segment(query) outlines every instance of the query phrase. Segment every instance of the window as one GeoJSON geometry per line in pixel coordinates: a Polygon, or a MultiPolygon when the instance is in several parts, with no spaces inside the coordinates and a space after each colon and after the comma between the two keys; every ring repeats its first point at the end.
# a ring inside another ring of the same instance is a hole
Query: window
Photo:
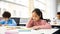
{"type": "Polygon", "coordinates": [[[0,2],[0,6],[2,10],[1,13],[2,11],[2,13],[6,10],[10,12],[11,12],[12,16],[13,17],[17,17],[28,18],[29,17],[28,10],[28,0],[3,0],[0,2]]]}
{"type": "Polygon", "coordinates": [[[42,11],[43,15],[43,18],[46,18],[46,0],[34,0],[34,8],[38,8],[42,11]]]}
{"type": "Polygon", "coordinates": [[[46,8],[46,4],[44,0],[35,0],[34,3],[34,7],[37,8],[42,9],[40,10],[45,10],[46,8]]]}

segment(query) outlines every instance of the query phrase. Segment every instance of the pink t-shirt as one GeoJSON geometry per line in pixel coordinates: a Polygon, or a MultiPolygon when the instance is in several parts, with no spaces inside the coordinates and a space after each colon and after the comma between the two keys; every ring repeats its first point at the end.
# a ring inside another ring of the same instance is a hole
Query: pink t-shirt
{"type": "Polygon", "coordinates": [[[27,29],[28,28],[36,26],[36,27],[39,26],[38,28],[45,29],[50,29],[51,27],[51,25],[44,20],[40,20],[36,22],[35,23],[32,19],[29,21],[30,22],[26,24],[27,29]]]}

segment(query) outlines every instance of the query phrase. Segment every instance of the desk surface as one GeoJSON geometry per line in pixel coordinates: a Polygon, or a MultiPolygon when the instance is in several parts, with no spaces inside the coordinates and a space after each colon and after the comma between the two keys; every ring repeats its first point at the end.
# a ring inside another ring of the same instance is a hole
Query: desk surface
{"type": "Polygon", "coordinates": [[[15,26],[17,27],[13,26],[9,26],[5,27],[0,27],[0,34],[4,34],[6,32],[10,33],[9,32],[11,33],[12,32],[16,34],[16,33],[21,34],[49,34],[50,33],[51,34],[56,31],[60,29],[45,29],[35,30],[24,27],[20,26],[15,26]]]}
{"type": "Polygon", "coordinates": [[[50,22],[51,25],[60,26],[60,23],[58,23],[50,22]]]}
{"type": "Polygon", "coordinates": [[[52,24],[50,25],[56,26],[60,26],[60,24],[52,24]]]}

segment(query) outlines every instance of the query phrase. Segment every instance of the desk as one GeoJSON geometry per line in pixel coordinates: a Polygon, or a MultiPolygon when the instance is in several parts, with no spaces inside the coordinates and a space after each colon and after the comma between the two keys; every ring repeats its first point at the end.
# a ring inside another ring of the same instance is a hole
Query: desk
{"type": "Polygon", "coordinates": [[[60,25],[58,24],[52,24],[52,28],[56,28],[60,29],[60,25]]]}
{"type": "Polygon", "coordinates": [[[60,24],[52,24],[51,22],[51,25],[60,26],[60,24]]]}
{"type": "MultiPolygon", "coordinates": [[[[12,29],[8,30],[10,27],[0,27],[0,34],[3,34],[7,33],[11,32],[9,33],[20,34],[51,34],[56,31],[60,29],[45,29],[35,30],[24,27],[22,27],[18,26],[22,29],[17,28],[19,29],[14,29],[10,30],[12,29]]],[[[14,27],[15,27],[15,26],[14,25],[14,27]]],[[[17,27],[17,26],[16,25],[16,27],[17,27]]]]}
{"type": "Polygon", "coordinates": [[[56,24],[52,22],[50,22],[50,23],[53,29],[54,28],[59,28],[60,30],[60,24],[56,24]]]}

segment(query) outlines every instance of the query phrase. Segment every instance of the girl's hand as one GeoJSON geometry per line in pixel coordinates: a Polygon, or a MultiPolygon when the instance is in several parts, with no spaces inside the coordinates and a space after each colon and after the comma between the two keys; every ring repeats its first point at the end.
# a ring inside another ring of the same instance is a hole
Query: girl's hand
{"type": "Polygon", "coordinates": [[[40,29],[39,26],[33,26],[32,29],[36,30],[40,29]]]}

